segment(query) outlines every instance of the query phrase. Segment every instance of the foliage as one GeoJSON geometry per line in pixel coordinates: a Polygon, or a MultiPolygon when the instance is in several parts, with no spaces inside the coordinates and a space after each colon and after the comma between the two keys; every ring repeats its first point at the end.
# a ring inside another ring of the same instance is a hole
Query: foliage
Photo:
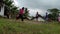
{"type": "Polygon", "coordinates": [[[48,14],[48,18],[53,19],[53,18],[52,14],[48,14]]]}
{"type": "Polygon", "coordinates": [[[10,13],[12,16],[15,15],[18,11],[18,7],[14,6],[14,4],[11,4],[14,2],[10,0],[4,0],[4,3],[6,8],[5,9],[5,13],[7,10],[9,14],[10,13]]]}
{"type": "Polygon", "coordinates": [[[47,10],[51,13],[49,14],[50,18],[52,18],[54,20],[56,20],[58,16],[59,10],[60,9],[54,8],[53,9],[49,9],[47,10]]]}
{"type": "Polygon", "coordinates": [[[29,16],[29,12],[27,8],[25,8],[25,10],[24,17],[28,17],[29,16]]]}

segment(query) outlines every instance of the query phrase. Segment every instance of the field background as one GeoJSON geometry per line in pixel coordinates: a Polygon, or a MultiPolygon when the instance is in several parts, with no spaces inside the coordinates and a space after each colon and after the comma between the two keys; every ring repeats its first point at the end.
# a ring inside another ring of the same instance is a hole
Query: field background
{"type": "Polygon", "coordinates": [[[47,24],[45,23],[38,22],[34,21],[30,21],[26,20],[23,22],[19,20],[19,21],[14,20],[16,19],[8,19],[0,18],[0,34],[60,34],[60,24],[57,23],[59,22],[48,22],[47,24]]]}

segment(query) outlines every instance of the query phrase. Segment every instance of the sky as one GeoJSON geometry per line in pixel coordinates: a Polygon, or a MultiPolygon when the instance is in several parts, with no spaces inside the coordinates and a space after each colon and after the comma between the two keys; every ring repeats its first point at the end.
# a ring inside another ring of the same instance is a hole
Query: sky
{"type": "Polygon", "coordinates": [[[20,8],[23,7],[27,7],[30,11],[29,10],[30,15],[33,15],[34,16],[38,10],[39,14],[44,15],[46,14],[44,13],[46,13],[48,9],[56,8],[60,9],[60,0],[14,0],[15,5],[20,8]]]}

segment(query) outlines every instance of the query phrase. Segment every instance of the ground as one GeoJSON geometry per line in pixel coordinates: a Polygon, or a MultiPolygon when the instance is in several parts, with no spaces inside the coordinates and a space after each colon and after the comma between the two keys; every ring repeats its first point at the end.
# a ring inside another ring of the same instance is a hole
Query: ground
{"type": "Polygon", "coordinates": [[[46,23],[48,24],[39,22],[34,21],[30,21],[26,20],[24,22],[18,21],[17,21],[14,19],[8,19],[0,18],[0,34],[60,34],[60,24],[57,23],[59,22],[51,22],[49,23],[50,22],[46,23]]]}

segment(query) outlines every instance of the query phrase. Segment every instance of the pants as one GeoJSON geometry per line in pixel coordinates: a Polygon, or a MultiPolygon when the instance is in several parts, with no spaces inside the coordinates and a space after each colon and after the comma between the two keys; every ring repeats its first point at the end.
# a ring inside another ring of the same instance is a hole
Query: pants
{"type": "Polygon", "coordinates": [[[15,18],[17,19],[21,18],[21,21],[24,21],[23,15],[21,14],[20,13],[18,17],[15,18]]]}
{"type": "Polygon", "coordinates": [[[38,16],[36,16],[36,20],[38,21],[38,16]]]}

